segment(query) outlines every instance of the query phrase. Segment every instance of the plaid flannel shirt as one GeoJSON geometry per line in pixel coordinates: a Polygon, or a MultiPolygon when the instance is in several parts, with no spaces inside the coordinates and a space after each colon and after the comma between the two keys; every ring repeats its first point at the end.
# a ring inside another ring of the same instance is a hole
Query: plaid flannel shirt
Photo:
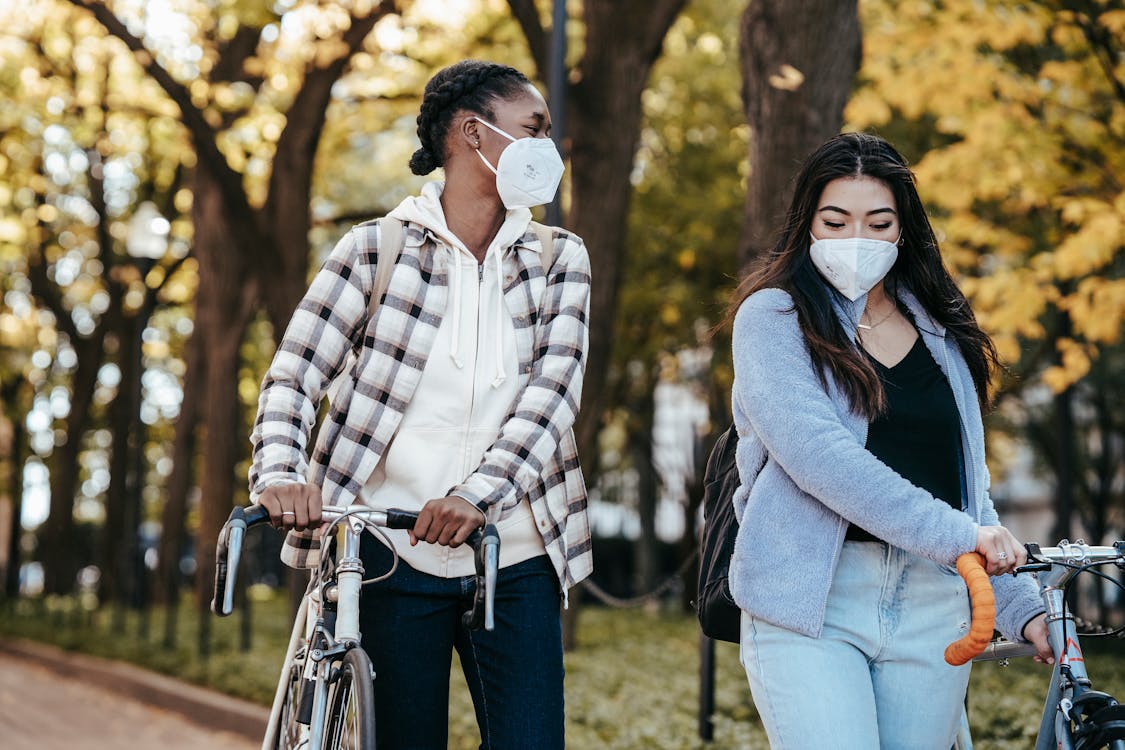
{"type": "MultiPolygon", "coordinates": [[[[252,438],[253,459],[249,475],[252,501],[271,485],[306,481],[320,486],[325,504],[347,506],[358,496],[392,439],[420,379],[447,305],[448,283],[444,264],[436,267],[435,236],[412,221],[404,224],[404,244],[382,301],[369,321],[367,302],[373,288],[376,263],[395,259],[379,259],[377,223],[369,222],[353,228],[337,244],[296,309],[263,382],[252,438]],[[318,433],[311,461],[306,458],[319,404],[329,385],[344,371],[354,350],[354,364],[341,382],[318,433]]],[[[526,496],[564,592],[591,572],[592,557],[585,488],[572,429],[579,406],[588,339],[590,264],[584,245],[579,237],[556,229],[553,267],[542,269],[539,241],[530,228],[503,256],[505,303],[515,326],[522,388],[497,437],[474,472],[449,491],[474,503],[486,513],[526,496]]],[[[319,561],[319,534],[290,532],[282,551],[282,560],[292,567],[313,567],[319,561]]]]}

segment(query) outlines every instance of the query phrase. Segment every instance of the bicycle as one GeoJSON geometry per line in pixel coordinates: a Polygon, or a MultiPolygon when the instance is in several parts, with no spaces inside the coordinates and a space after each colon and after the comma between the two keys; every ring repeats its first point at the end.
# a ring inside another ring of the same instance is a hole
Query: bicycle
{"type": "MultiPolygon", "coordinates": [[[[324,506],[322,512],[320,565],[310,571],[310,580],[295,617],[262,746],[263,750],[375,750],[374,672],[368,654],[360,647],[359,604],[362,586],[391,577],[399,566],[397,553],[388,573],[365,581],[359,551],[361,535],[366,528],[390,541],[383,529],[412,529],[419,515],[395,509],[381,510],[357,503],[348,507],[324,506]],[[333,566],[337,528],[342,528],[343,553],[333,566]]],[[[211,607],[215,615],[226,616],[232,613],[236,574],[245,530],[269,520],[268,512],[260,506],[235,507],[220,533],[216,553],[215,592],[211,607]]],[[[471,608],[463,614],[463,623],[471,629],[494,629],[494,599],[498,568],[500,540],[494,524],[475,530],[467,542],[475,550],[476,588],[471,608]]]]}
{"type": "MultiPolygon", "coordinates": [[[[1035,573],[1045,607],[1050,645],[1056,658],[1035,745],[1036,750],[1125,750],[1125,706],[1106,693],[1094,690],[1087,672],[1075,618],[1068,610],[1066,600],[1070,584],[1082,572],[1092,572],[1122,587],[1122,582],[1093,569],[1100,566],[1112,564],[1125,571],[1125,540],[1110,546],[1090,546],[1081,541],[1073,543],[1064,540],[1056,547],[1041,548],[1036,544],[1027,544],[1028,563],[1015,569],[1016,574],[1035,573]]],[[[990,583],[979,554],[969,553],[958,558],[957,568],[969,586],[973,617],[969,633],[946,649],[946,661],[957,667],[969,660],[1006,662],[1010,658],[1035,655],[1034,645],[992,638],[995,612],[990,583]]],[[[960,738],[955,750],[972,747],[960,738]]],[[[1124,627],[1101,635],[1114,636],[1125,632],[1124,627]]]]}

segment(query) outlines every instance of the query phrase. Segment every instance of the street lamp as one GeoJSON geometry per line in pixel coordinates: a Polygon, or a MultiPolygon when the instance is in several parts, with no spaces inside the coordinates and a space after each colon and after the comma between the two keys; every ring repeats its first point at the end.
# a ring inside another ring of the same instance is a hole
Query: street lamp
{"type": "MultiPolygon", "coordinates": [[[[566,123],[566,57],[567,51],[566,28],[567,13],[565,0],[553,0],[552,13],[552,30],[550,38],[550,57],[548,71],[548,95],[552,116],[552,137],[561,154],[565,159],[564,138],[566,123]]],[[[561,193],[557,192],[554,198],[547,206],[545,220],[548,225],[556,226],[562,223],[561,193]]]]}

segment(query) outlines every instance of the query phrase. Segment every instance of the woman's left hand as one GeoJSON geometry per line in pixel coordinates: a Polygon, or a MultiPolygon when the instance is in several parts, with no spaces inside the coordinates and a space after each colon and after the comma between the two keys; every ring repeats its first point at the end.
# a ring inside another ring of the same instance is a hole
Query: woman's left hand
{"type": "Polygon", "coordinates": [[[1048,641],[1048,631],[1045,619],[1045,614],[1040,614],[1027,623],[1023,630],[1023,637],[1035,645],[1038,653],[1034,658],[1035,661],[1046,664],[1053,664],[1055,660],[1053,652],[1048,641]]]}
{"type": "Polygon", "coordinates": [[[484,525],[485,518],[483,512],[463,498],[456,496],[448,496],[444,498],[430,500],[422,508],[418,520],[409,535],[411,545],[415,545],[420,541],[438,544],[455,548],[465,542],[474,530],[484,525]]]}

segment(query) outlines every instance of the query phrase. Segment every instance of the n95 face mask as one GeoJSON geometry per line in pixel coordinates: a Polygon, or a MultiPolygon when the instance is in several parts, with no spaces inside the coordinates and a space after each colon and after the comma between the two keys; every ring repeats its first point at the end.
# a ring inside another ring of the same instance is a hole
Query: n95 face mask
{"type": "Polygon", "coordinates": [[[553,141],[547,138],[536,138],[528,137],[517,139],[493,125],[479,118],[473,118],[512,142],[502,151],[495,168],[479,150],[475,152],[495,175],[498,194],[506,209],[529,208],[549,203],[555,197],[564,169],[564,164],[553,141]]]}
{"type": "Polygon", "coordinates": [[[818,239],[814,237],[810,249],[811,258],[815,266],[825,279],[850,300],[854,301],[868,292],[885,277],[898,258],[898,244],[882,240],[857,237],[849,238],[818,239]]]}

